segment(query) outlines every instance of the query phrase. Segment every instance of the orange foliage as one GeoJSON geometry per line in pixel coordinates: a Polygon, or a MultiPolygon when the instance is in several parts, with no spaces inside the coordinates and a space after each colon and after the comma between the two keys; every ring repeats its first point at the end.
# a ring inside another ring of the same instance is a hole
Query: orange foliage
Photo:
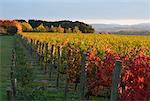
{"type": "Polygon", "coordinates": [[[22,32],[22,27],[20,22],[13,20],[0,20],[0,26],[13,26],[17,27],[17,31],[18,33],[22,32]]]}

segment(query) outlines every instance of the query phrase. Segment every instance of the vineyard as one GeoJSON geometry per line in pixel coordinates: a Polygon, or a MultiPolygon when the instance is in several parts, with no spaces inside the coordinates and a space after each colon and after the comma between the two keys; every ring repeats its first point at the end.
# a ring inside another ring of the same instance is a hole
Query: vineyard
{"type": "Polygon", "coordinates": [[[48,33],[22,33],[16,36],[21,42],[24,47],[28,50],[35,60],[35,64],[38,64],[44,72],[46,74],[48,74],[49,79],[53,79],[56,81],[55,86],[56,88],[60,88],[62,80],[65,82],[63,89],[64,93],[63,100],[69,100],[69,89],[70,83],[73,88],[73,92],[79,92],[79,97],[77,93],[77,99],[86,100],[91,100],[95,96],[97,100],[102,98],[113,101],[119,100],[126,101],[145,101],[149,100],[150,92],[150,88],[149,84],[150,78],[149,79],[150,63],[150,37],[146,36],[135,36],[113,35],[107,35],[85,34],[62,34],[58,33],[54,34],[48,33]],[[55,75],[54,79],[53,76],[51,75],[55,75]]]}

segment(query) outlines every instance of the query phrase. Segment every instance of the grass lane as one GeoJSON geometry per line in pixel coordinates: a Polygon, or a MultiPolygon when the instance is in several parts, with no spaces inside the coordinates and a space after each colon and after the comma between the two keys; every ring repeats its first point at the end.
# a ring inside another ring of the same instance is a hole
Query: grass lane
{"type": "Polygon", "coordinates": [[[14,44],[14,36],[0,36],[0,101],[4,101],[6,100],[5,96],[6,98],[6,90],[9,85],[10,87],[10,72],[11,58],[11,54],[14,44]]]}

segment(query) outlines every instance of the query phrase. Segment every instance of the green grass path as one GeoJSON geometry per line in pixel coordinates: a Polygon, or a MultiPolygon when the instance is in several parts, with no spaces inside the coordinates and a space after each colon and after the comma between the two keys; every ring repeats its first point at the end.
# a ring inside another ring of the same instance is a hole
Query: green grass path
{"type": "MultiPolygon", "coordinates": [[[[27,85],[25,89],[22,91],[24,92],[22,97],[21,98],[25,97],[24,98],[25,100],[29,100],[42,101],[50,101],[48,100],[57,101],[62,101],[62,100],[64,96],[64,75],[60,74],[59,87],[60,88],[56,88],[56,77],[57,73],[56,69],[53,68],[52,74],[52,78],[50,80],[48,73],[46,74],[45,75],[44,70],[40,69],[44,67],[43,65],[39,65],[39,64],[34,62],[35,60],[35,59],[23,45],[24,44],[22,44],[20,39],[17,39],[17,45],[21,48],[23,49],[23,54],[25,54],[25,57],[23,58],[26,58],[28,63],[32,65],[31,67],[33,71],[34,79],[31,83],[27,85]]],[[[75,93],[71,91],[70,93],[70,90],[68,95],[71,96],[68,98],[72,100],[75,99],[77,97],[75,93]]],[[[69,85],[69,89],[70,87],[72,88],[70,84],[69,85]]],[[[20,97],[19,95],[18,97],[20,97]]]]}
{"type": "Polygon", "coordinates": [[[6,99],[5,100],[6,94],[6,90],[9,85],[10,87],[10,75],[9,77],[10,72],[11,58],[11,54],[14,44],[14,36],[0,36],[0,101],[5,101],[6,99]]]}

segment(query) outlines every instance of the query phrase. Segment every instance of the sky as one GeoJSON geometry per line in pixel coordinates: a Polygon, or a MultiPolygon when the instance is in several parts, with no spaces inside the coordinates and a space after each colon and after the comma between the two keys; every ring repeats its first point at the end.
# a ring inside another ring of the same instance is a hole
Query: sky
{"type": "Polygon", "coordinates": [[[108,24],[126,24],[130,25],[131,24],[146,23],[150,23],[150,0],[0,0],[0,19],[26,19],[24,20],[32,19],[36,19],[52,21],[59,20],[71,20],[76,21],[76,20],[85,22],[89,24],[103,23],[108,24]]]}

